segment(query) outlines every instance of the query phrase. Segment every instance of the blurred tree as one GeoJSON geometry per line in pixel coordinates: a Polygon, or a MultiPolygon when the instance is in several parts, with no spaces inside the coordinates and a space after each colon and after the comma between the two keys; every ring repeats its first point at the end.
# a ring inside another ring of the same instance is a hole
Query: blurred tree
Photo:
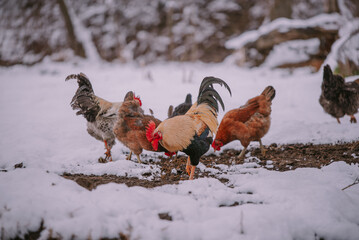
{"type": "Polygon", "coordinates": [[[62,15],[64,19],[67,32],[68,41],[75,54],[81,57],[86,58],[86,56],[82,43],[78,41],[76,37],[71,19],[69,15],[67,7],[64,1],[65,0],[57,0],[57,2],[59,5],[62,15]]]}

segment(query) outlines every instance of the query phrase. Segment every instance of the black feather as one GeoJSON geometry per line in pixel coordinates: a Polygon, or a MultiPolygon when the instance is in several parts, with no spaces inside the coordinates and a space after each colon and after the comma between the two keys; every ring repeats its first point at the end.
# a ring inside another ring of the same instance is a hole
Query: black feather
{"type": "Polygon", "coordinates": [[[169,118],[176,116],[187,114],[185,113],[191,108],[192,104],[192,95],[187,93],[186,98],[184,103],[182,103],[176,107],[175,108],[172,112],[171,114],[170,110],[169,108],[168,114],[169,118]]]}
{"type": "Polygon", "coordinates": [[[333,75],[332,71],[329,65],[328,64],[324,66],[323,75],[323,80],[328,81],[330,81],[333,75]]]}
{"type": "Polygon", "coordinates": [[[198,165],[201,156],[206,153],[209,149],[213,139],[209,134],[211,130],[207,127],[202,133],[199,137],[196,133],[195,135],[191,141],[191,143],[187,148],[183,150],[183,152],[190,156],[191,165],[196,166],[198,165]]]}
{"type": "Polygon", "coordinates": [[[70,104],[73,109],[76,110],[80,110],[75,113],[78,115],[83,115],[86,119],[86,120],[90,122],[94,122],[100,110],[100,107],[93,90],[92,85],[88,78],[87,78],[85,74],[81,73],[79,74],[72,74],[66,77],[65,81],[67,81],[71,79],[77,79],[78,86],[79,86],[75,94],[72,99],[70,104]]]}
{"type": "Polygon", "coordinates": [[[217,112],[219,111],[218,102],[220,103],[223,110],[225,110],[225,107],[222,99],[218,92],[213,88],[213,84],[218,84],[225,87],[229,92],[231,96],[231,91],[229,86],[222,80],[218,78],[212,77],[205,77],[202,82],[200,86],[197,102],[199,104],[203,103],[207,103],[210,106],[217,112]]]}

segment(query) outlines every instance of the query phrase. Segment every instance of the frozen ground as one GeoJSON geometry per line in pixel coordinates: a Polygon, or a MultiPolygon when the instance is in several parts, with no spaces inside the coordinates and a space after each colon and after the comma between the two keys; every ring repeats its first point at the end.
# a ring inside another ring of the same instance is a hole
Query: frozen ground
{"type": "MultiPolygon", "coordinates": [[[[348,116],[342,119],[342,124],[337,124],[336,120],[323,112],[318,100],[320,94],[321,72],[314,74],[307,69],[297,70],[291,73],[287,70],[272,70],[264,68],[248,70],[225,64],[208,65],[200,64],[159,64],[141,68],[131,65],[80,63],[75,65],[45,63],[32,67],[0,68],[0,171],[0,236],[5,239],[38,230],[43,219],[45,229],[41,234],[42,239],[61,236],[66,239],[74,236],[80,239],[88,238],[117,237],[122,233],[133,239],[357,239],[359,235],[359,185],[341,191],[359,177],[359,167],[341,162],[334,163],[321,169],[308,168],[285,172],[279,172],[235,164],[227,176],[229,182],[224,184],[215,179],[205,178],[149,189],[112,183],[100,186],[90,192],[75,183],[58,175],[65,172],[102,175],[107,174],[144,178],[141,173],[161,170],[147,165],[125,160],[126,148],[119,142],[113,148],[114,163],[101,164],[96,161],[104,153],[103,144],[87,135],[85,119],[76,115],[69,105],[71,99],[77,87],[76,81],[68,82],[63,81],[68,74],[83,72],[91,79],[96,94],[110,101],[121,101],[128,90],[132,90],[140,95],[146,112],[151,108],[159,119],[165,119],[169,105],[181,103],[189,91],[196,98],[201,79],[210,75],[222,78],[230,85],[233,93],[231,98],[226,91],[220,91],[227,110],[240,106],[248,99],[258,94],[268,85],[273,85],[277,92],[273,101],[271,130],[263,139],[265,146],[274,143],[333,143],[359,140],[359,125],[350,124],[348,116]],[[172,221],[160,219],[158,213],[167,213],[172,217],[172,221]],[[22,161],[26,168],[14,169],[14,165],[22,161]]],[[[238,141],[230,144],[226,148],[242,149],[238,141]]],[[[219,121],[224,115],[220,112],[219,121]]]]}

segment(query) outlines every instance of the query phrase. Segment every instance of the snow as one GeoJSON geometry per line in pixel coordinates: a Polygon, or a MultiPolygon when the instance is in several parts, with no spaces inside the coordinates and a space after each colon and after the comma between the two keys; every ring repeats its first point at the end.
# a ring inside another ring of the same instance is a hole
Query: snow
{"type": "Polygon", "coordinates": [[[238,36],[231,39],[226,42],[225,46],[230,49],[239,49],[249,42],[252,42],[259,38],[259,36],[267,34],[275,30],[284,33],[294,28],[322,27],[327,30],[337,30],[341,26],[343,22],[343,18],[338,14],[334,13],[335,14],[321,14],[305,20],[299,19],[295,19],[279,18],[267,24],[262,25],[261,27],[256,30],[248,31],[238,36]]]}
{"type": "MultiPolygon", "coordinates": [[[[265,67],[249,69],[239,68],[231,64],[171,63],[160,63],[144,67],[131,64],[105,63],[90,61],[80,61],[72,63],[52,63],[46,60],[42,63],[32,67],[16,66],[9,68],[0,68],[0,133],[0,171],[0,186],[0,236],[7,239],[17,236],[23,237],[28,231],[37,231],[42,220],[45,228],[39,239],[60,236],[67,240],[74,236],[78,239],[116,238],[121,232],[134,239],[354,239],[359,235],[359,184],[342,191],[359,177],[359,164],[349,165],[343,162],[335,162],[321,169],[307,168],[284,172],[271,171],[258,165],[259,159],[247,156],[250,160],[243,164],[217,165],[220,169],[206,168],[201,162],[198,167],[199,171],[207,171],[229,180],[225,184],[213,178],[204,178],[191,181],[182,181],[177,185],[166,185],[150,189],[113,183],[101,185],[90,192],[75,182],[59,176],[63,173],[104,174],[144,178],[150,180],[154,175],[159,176],[161,170],[153,165],[124,160],[128,149],[118,142],[113,149],[113,163],[101,164],[96,161],[104,152],[104,145],[87,134],[85,119],[76,115],[68,104],[77,88],[76,81],[63,81],[68,74],[83,72],[90,78],[96,94],[110,101],[121,101],[128,90],[134,90],[141,98],[146,113],[150,107],[158,119],[165,119],[169,104],[176,105],[183,102],[187,93],[197,96],[198,88],[203,77],[212,75],[224,79],[232,89],[232,98],[225,90],[215,86],[223,98],[227,111],[244,104],[249,98],[257,95],[268,85],[274,86],[276,93],[272,108],[272,123],[270,131],[263,139],[263,144],[308,143],[317,144],[359,140],[359,125],[349,123],[349,117],[345,117],[340,125],[330,116],[325,114],[318,102],[322,73],[313,73],[305,68],[291,72],[287,70],[273,70],[265,67]],[[172,222],[158,218],[158,213],[168,213],[172,218],[172,222]],[[26,168],[14,169],[14,165],[22,161],[26,168]],[[183,76],[188,72],[192,75],[190,81],[184,81],[183,76]],[[153,176],[143,177],[150,171],[153,176]]],[[[143,160],[148,163],[149,158],[156,160],[158,155],[144,151],[143,160]]],[[[243,149],[237,140],[224,148],[243,149]]],[[[272,162],[265,160],[269,169],[272,162]]],[[[223,112],[219,113],[219,121],[223,116],[223,112]]]]}
{"type": "Polygon", "coordinates": [[[318,38],[311,38],[313,39],[301,40],[295,40],[284,42],[280,44],[275,45],[272,51],[271,51],[262,66],[273,67],[277,67],[286,64],[302,62],[310,60],[310,56],[316,54],[319,50],[320,42],[318,38]],[[283,55],[283,53],[284,52],[287,54],[283,55]]]}
{"type": "Polygon", "coordinates": [[[337,61],[344,61],[344,54],[347,54],[346,57],[356,63],[359,61],[359,57],[358,42],[354,40],[357,38],[357,34],[359,27],[359,19],[357,18],[344,23],[339,32],[339,39],[332,44],[331,50],[326,59],[323,65],[328,64],[332,67],[336,67],[337,61]],[[339,51],[342,50],[342,52],[339,51]]]}

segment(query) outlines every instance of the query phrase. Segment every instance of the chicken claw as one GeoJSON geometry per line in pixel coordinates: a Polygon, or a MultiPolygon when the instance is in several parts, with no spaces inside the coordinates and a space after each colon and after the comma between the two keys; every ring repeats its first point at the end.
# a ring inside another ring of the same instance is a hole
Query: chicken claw
{"type": "Polygon", "coordinates": [[[106,158],[100,157],[98,160],[99,163],[107,163],[107,162],[106,158]]]}

